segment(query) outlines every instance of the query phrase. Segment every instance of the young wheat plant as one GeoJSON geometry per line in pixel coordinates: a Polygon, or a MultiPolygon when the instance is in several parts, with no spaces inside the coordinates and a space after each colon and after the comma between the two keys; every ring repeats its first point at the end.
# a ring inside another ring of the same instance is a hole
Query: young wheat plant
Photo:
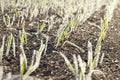
{"type": "MultiPolygon", "coordinates": [[[[61,53],[60,54],[64,59],[66,64],[67,64],[68,67],[75,77],[75,80],[91,80],[92,79],[92,75],[95,70],[95,69],[97,66],[96,65],[98,64],[96,60],[98,57],[95,56],[93,59],[92,45],[88,40],[88,61],[87,62],[89,63],[86,63],[86,62],[82,60],[81,56],[79,55],[75,56],[77,55],[73,54],[73,61],[74,65],[72,65],[65,55],[61,53]],[[89,69],[87,74],[86,75],[87,69],[87,67],[89,67],[88,70],[89,69]]],[[[98,52],[97,54],[99,54],[98,52]]]]}
{"type": "Polygon", "coordinates": [[[41,57],[42,54],[44,49],[45,49],[45,46],[41,40],[41,45],[39,51],[34,50],[33,57],[32,55],[32,60],[31,64],[28,69],[27,69],[27,67],[26,64],[27,66],[26,62],[27,64],[26,57],[24,57],[25,53],[24,56],[22,53],[20,56],[20,65],[21,69],[20,67],[20,72],[21,78],[20,76],[21,80],[26,80],[32,72],[36,70],[39,66],[40,61],[41,57]],[[27,70],[27,72],[25,72],[26,68],[27,70]]]}

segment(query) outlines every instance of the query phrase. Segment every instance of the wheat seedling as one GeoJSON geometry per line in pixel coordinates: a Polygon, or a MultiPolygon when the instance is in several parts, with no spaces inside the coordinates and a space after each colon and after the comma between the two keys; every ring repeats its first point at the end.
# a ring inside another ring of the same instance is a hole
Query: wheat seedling
{"type": "Polygon", "coordinates": [[[5,40],[5,36],[4,36],[2,41],[2,45],[0,49],[0,62],[2,62],[3,53],[4,49],[5,40]]]}
{"type": "Polygon", "coordinates": [[[20,35],[20,45],[23,45],[26,41],[27,43],[27,34],[23,26],[22,31],[22,33],[20,35]]]}
{"type": "Polygon", "coordinates": [[[46,25],[44,21],[39,27],[40,32],[42,32],[46,25]]]}
{"type": "MultiPolygon", "coordinates": [[[[60,55],[64,58],[65,62],[70,70],[73,74],[75,76],[75,80],[91,80],[92,75],[94,71],[98,71],[100,70],[95,70],[97,63],[98,65],[97,59],[98,61],[98,57],[96,55],[93,59],[92,45],[88,40],[88,63],[84,62],[79,54],[76,58],[76,55],[73,54],[73,56],[74,68],[73,66],[64,54],[60,53],[60,55]],[[88,72],[86,75],[87,69],[87,65],[89,68],[88,67],[88,72]]],[[[99,54],[98,52],[97,54],[99,54]]]]}
{"type": "Polygon", "coordinates": [[[77,48],[83,53],[86,51],[77,45],[69,41],[65,41],[62,45],[62,47],[67,43],[77,48]]]}
{"type": "Polygon", "coordinates": [[[13,51],[14,58],[16,56],[15,51],[15,37],[14,39],[12,32],[11,34],[8,38],[7,45],[6,56],[10,55],[9,54],[9,52],[12,45],[13,51]]]}
{"type": "Polygon", "coordinates": [[[21,56],[21,80],[26,80],[32,72],[36,70],[36,69],[39,65],[42,53],[45,47],[45,46],[41,40],[41,45],[39,51],[34,51],[32,58],[32,60],[31,64],[28,69],[26,73],[24,74],[23,74],[25,70],[24,65],[26,64],[23,62],[27,62],[23,59],[22,60],[23,56],[21,56]]]}
{"type": "Polygon", "coordinates": [[[15,14],[14,14],[11,22],[11,18],[7,13],[6,16],[3,16],[3,21],[8,28],[11,28],[13,26],[15,19],[15,14]]]}
{"type": "Polygon", "coordinates": [[[12,42],[13,54],[15,58],[16,54],[15,52],[16,50],[15,42],[15,38],[13,36],[12,42]]]}
{"type": "Polygon", "coordinates": [[[72,73],[75,74],[75,70],[73,66],[64,54],[60,53],[60,55],[64,58],[65,62],[70,70],[71,70],[72,73]]]}
{"type": "Polygon", "coordinates": [[[50,37],[42,33],[42,36],[46,38],[45,46],[44,53],[45,54],[47,50],[49,38],[50,37]]]}
{"type": "Polygon", "coordinates": [[[53,28],[54,24],[54,17],[56,16],[51,16],[49,22],[48,31],[49,31],[53,28]]]}
{"type": "Polygon", "coordinates": [[[6,56],[10,55],[9,54],[10,49],[12,42],[13,37],[12,33],[11,33],[8,39],[7,44],[6,56]]]}
{"type": "Polygon", "coordinates": [[[23,76],[27,66],[26,65],[27,61],[26,63],[26,56],[25,58],[23,54],[20,54],[20,80],[23,80],[23,76]]]}

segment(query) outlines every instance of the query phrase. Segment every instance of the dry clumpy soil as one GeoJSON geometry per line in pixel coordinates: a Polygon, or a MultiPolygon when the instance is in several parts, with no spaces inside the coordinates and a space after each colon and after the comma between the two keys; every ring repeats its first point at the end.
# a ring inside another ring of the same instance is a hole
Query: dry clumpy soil
{"type": "MultiPolygon", "coordinates": [[[[30,75],[38,78],[45,80],[73,80],[74,77],[67,67],[65,63],[63,58],[59,55],[60,54],[53,51],[55,51],[64,53],[72,63],[73,58],[72,55],[72,54],[81,55],[82,59],[87,62],[87,42],[90,41],[93,45],[93,50],[94,50],[97,40],[99,36],[100,30],[99,28],[88,23],[93,23],[99,25],[100,21],[104,14],[104,9],[100,9],[102,10],[96,12],[86,21],[75,30],[70,36],[68,40],[76,44],[81,47],[85,50],[85,53],[81,53],[78,49],[70,45],[66,44],[63,48],[59,46],[56,50],[54,47],[54,41],[53,42],[52,39],[54,40],[53,32],[54,30],[51,30],[49,34],[45,31],[42,32],[52,37],[50,41],[48,47],[47,52],[46,54],[42,56],[40,63],[39,68],[30,75]]],[[[115,9],[114,14],[112,20],[110,24],[110,28],[105,38],[102,42],[102,46],[101,53],[105,53],[105,55],[102,64],[99,64],[97,69],[98,69],[104,72],[104,76],[103,74],[94,74],[93,76],[93,80],[120,80],[120,6],[117,6],[119,7],[115,9]]],[[[19,55],[21,52],[20,48],[19,47],[19,40],[16,40],[16,57],[14,57],[12,53],[13,53],[12,48],[10,51],[10,55],[8,56],[3,55],[3,60],[1,65],[3,65],[4,70],[4,74],[6,74],[9,72],[10,72],[14,75],[18,75],[20,71],[19,56],[19,55]]],[[[29,65],[31,61],[31,57],[33,52],[33,50],[38,50],[40,45],[40,38],[42,37],[38,37],[34,34],[36,31],[36,27],[34,26],[30,27],[27,23],[25,29],[27,33],[29,33],[28,37],[27,44],[24,44],[24,47],[28,62],[28,66],[29,65]]],[[[4,24],[2,20],[2,15],[0,12],[0,44],[2,44],[2,38],[5,34],[7,36],[11,33],[13,33],[13,36],[17,39],[19,38],[18,33],[21,28],[17,27],[14,25],[13,29],[7,29],[4,24]]],[[[35,19],[32,21],[36,21],[40,19],[38,18],[43,18],[40,16],[35,19]]],[[[4,51],[5,53],[6,48],[6,46],[4,51]]],[[[29,21],[26,22],[29,23],[29,21]]]]}

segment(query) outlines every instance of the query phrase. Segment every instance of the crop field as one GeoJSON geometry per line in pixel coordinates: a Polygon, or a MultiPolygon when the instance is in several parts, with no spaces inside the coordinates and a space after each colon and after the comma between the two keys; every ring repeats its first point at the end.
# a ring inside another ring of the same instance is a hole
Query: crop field
{"type": "Polygon", "coordinates": [[[120,80],[120,0],[0,0],[0,80],[120,80]]]}

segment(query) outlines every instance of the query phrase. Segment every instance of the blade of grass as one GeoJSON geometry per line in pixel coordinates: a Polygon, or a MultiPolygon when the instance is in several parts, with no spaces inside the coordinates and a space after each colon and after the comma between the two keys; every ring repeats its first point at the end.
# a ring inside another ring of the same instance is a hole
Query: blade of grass
{"type": "Polygon", "coordinates": [[[36,53],[34,53],[36,58],[35,62],[32,62],[35,60],[33,60],[34,58],[34,54],[33,56],[31,65],[28,69],[26,73],[24,74],[23,79],[24,80],[26,80],[29,75],[34,71],[36,70],[39,65],[42,53],[45,47],[45,46],[41,40],[41,45],[39,51],[36,51],[36,53]],[[32,64],[34,63],[34,65],[32,64]]]}
{"type": "Polygon", "coordinates": [[[26,69],[26,58],[25,60],[23,54],[20,54],[20,80],[23,80],[23,76],[26,69]]]}
{"type": "Polygon", "coordinates": [[[92,63],[93,59],[93,54],[92,49],[92,45],[90,41],[88,41],[88,66],[92,63]]]}
{"type": "Polygon", "coordinates": [[[15,38],[13,36],[13,41],[12,45],[13,49],[13,54],[15,58],[16,55],[15,50],[16,52],[15,43],[15,38]]]}
{"type": "Polygon", "coordinates": [[[2,45],[0,49],[0,64],[2,61],[3,54],[5,41],[5,36],[3,36],[2,43],[2,45]]]}
{"type": "Polygon", "coordinates": [[[20,45],[20,48],[22,52],[22,57],[24,58],[20,58],[24,61],[25,68],[27,68],[27,59],[25,54],[24,49],[22,45],[20,45]]]}
{"type": "Polygon", "coordinates": [[[78,63],[77,58],[75,54],[73,54],[73,58],[74,60],[73,61],[75,62],[73,62],[75,66],[75,79],[78,80],[79,80],[79,78],[78,71],[79,73],[78,68],[78,63]]]}
{"type": "Polygon", "coordinates": [[[62,47],[67,43],[77,48],[83,53],[85,52],[85,50],[73,43],[69,41],[65,41],[62,46],[62,47]]]}
{"type": "Polygon", "coordinates": [[[79,79],[81,80],[85,80],[85,74],[86,68],[86,64],[82,59],[80,55],[78,55],[78,59],[80,70],[81,70],[80,73],[79,79]]]}
{"type": "Polygon", "coordinates": [[[75,76],[75,70],[71,63],[70,62],[64,54],[60,53],[60,55],[64,58],[65,62],[70,70],[71,70],[71,71],[75,76]]]}
{"type": "Polygon", "coordinates": [[[8,39],[7,44],[6,56],[10,55],[9,54],[10,49],[13,37],[12,32],[8,39]]]}

